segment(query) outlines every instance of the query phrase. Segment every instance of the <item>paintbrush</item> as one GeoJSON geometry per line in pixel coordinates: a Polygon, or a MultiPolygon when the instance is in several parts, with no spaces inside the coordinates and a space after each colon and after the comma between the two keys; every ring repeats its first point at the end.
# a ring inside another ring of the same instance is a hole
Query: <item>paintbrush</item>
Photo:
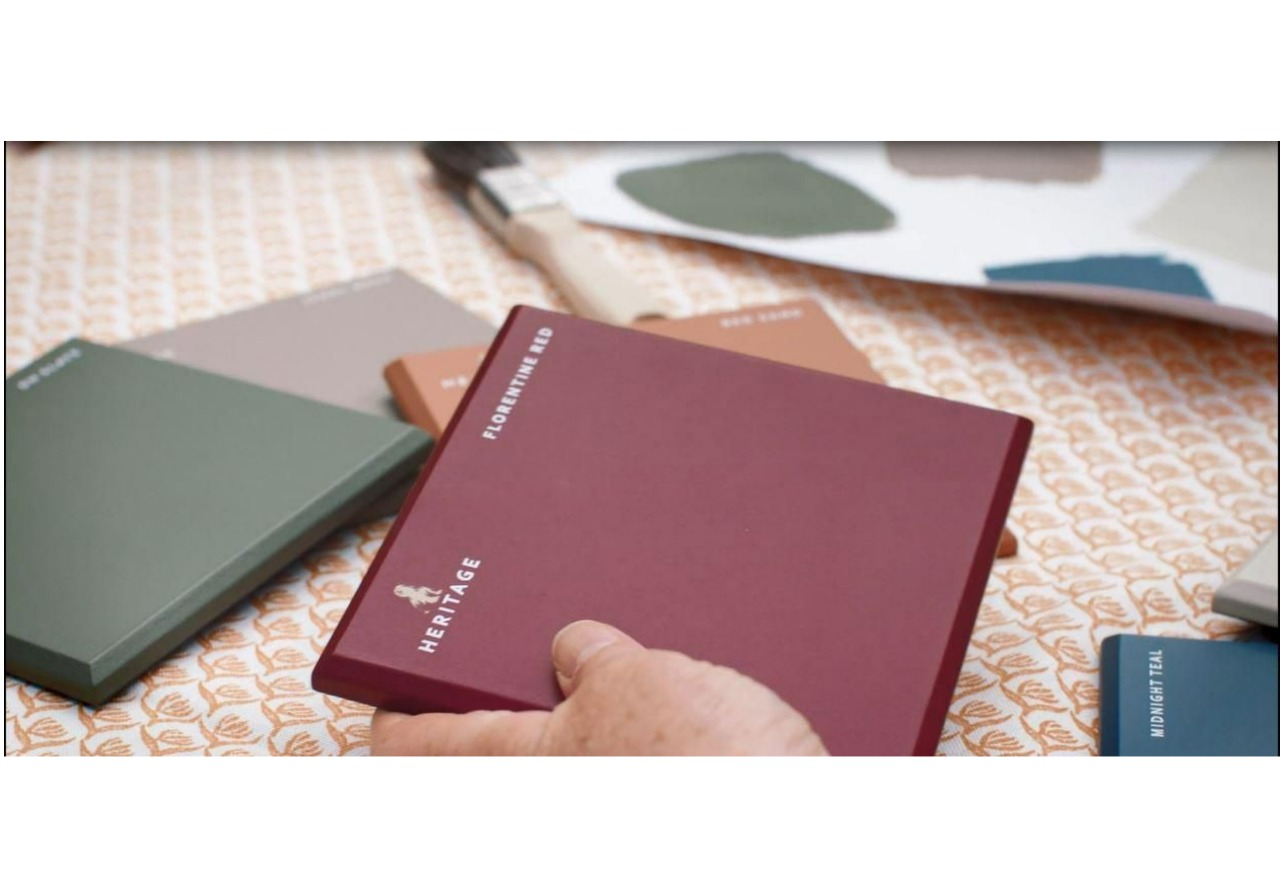
{"type": "Polygon", "coordinates": [[[625,326],[641,318],[664,316],[658,301],[592,247],[581,225],[559,197],[535,172],[524,166],[508,144],[499,142],[437,142],[424,144],[423,150],[444,187],[459,195],[481,221],[493,230],[515,253],[539,266],[551,279],[571,309],[579,316],[625,326]]]}

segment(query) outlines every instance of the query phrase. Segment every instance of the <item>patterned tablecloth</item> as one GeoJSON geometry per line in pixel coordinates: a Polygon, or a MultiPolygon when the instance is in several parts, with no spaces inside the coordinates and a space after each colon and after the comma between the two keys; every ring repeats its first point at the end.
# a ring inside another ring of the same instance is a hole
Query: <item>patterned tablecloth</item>
{"type": "MultiPolygon", "coordinates": [[[[1277,339],[1077,304],[901,282],[815,268],[693,241],[594,229],[594,243],[658,295],[674,316],[811,297],[820,300],[891,384],[1032,417],[1037,427],[1009,523],[1022,542],[1018,556],[995,564],[939,747],[940,754],[1089,754],[1097,751],[1099,639],[1117,632],[1237,639],[1248,626],[1210,611],[1211,590],[1277,526],[1277,339]]],[[[52,146],[6,156],[6,374],[72,335],[110,343],[397,265],[497,325],[515,303],[561,307],[538,271],[515,258],[434,185],[421,158],[408,146],[52,146]]],[[[5,753],[92,755],[360,754],[368,752],[370,708],[311,691],[309,670],[374,556],[391,520],[335,534],[102,707],[92,709],[7,676],[5,691],[5,753]]],[[[590,147],[522,147],[526,160],[549,176],[590,151],[590,147]]]]}

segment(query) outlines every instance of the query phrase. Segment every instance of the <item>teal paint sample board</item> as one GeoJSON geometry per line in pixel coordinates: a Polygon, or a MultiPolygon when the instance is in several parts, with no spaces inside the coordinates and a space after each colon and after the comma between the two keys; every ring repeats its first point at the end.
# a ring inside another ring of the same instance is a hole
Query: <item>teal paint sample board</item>
{"type": "Polygon", "coordinates": [[[1278,647],[1273,641],[1231,642],[1116,634],[1102,642],[1100,723],[1102,756],[1228,756],[1277,755],[1277,693],[1278,647]]]}

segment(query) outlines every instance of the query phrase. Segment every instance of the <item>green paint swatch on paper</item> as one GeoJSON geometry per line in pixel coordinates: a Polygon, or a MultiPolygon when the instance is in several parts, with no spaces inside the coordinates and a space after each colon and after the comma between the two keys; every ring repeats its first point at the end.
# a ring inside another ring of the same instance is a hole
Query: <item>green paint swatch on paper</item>
{"type": "Polygon", "coordinates": [[[746,235],[791,238],[851,232],[879,231],[893,226],[893,212],[853,184],[776,151],[742,153],[671,165],[639,169],[622,173],[616,180],[618,187],[634,200],[652,210],[691,225],[746,235]]]}

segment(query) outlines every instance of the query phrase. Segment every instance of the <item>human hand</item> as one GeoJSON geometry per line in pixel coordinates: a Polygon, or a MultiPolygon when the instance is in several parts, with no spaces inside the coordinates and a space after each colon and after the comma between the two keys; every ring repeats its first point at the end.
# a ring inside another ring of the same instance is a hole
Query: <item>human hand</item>
{"type": "Polygon", "coordinates": [[[678,652],[648,649],[615,628],[596,622],[578,621],[561,630],[552,643],[552,660],[565,700],[552,711],[403,714],[379,710],[374,713],[371,738],[373,755],[826,755],[825,748],[804,717],[765,686],[733,670],[692,659],[678,652]]]}

